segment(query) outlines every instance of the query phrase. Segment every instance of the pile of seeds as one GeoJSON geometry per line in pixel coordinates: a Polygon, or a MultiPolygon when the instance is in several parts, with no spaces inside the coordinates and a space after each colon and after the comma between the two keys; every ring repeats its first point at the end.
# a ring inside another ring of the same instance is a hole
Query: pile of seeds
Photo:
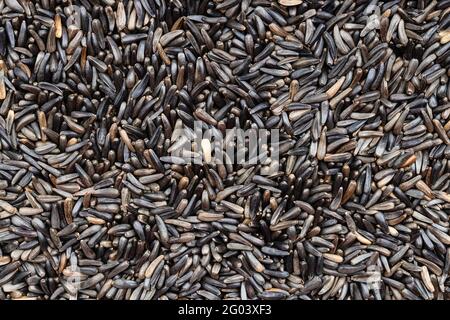
{"type": "Polygon", "coordinates": [[[299,0],[0,0],[0,299],[446,299],[450,298],[450,161],[450,1],[299,0]],[[267,145],[268,161],[252,165],[206,161],[199,165],[170,157],[173,130],[182,126],[192,128],[195,120],[214,130],[262,128],[279,130],[279,143],[267,145]],[[276,151],[279,157],[276,173],[264,175],[276,151]]]}

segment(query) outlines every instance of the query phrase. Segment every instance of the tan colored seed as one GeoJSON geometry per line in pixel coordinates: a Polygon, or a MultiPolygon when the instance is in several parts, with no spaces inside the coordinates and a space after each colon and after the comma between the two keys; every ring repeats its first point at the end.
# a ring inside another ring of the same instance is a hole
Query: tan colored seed
{"type": "Polygon", "coordinates": [[[67,142],[67,147],[71,146],[79,142],[77,138],[73,137],[75,138],[68,139],[70,140],[67,142]]]}
{"type": "Polygon", "coordinates": [[[342,263],[344,259],[343,258],[342,256],[336,254],[324,253],[323,256],[325,259],[338,263],[342,263]]]}
{"type": "Polygon", "coordinates": [[[1,256],[0,259],[0,266],[3,266],[9,264],[11,262],[11,258],[8,256],[1,256]]]}
{"type": "Polygon", "coordinates": [[[212,150],[211,149],[211,142],[207,139],[202,139],[201,144],[201,146],[205,162],[208,163],[210,163],[212,159],[212,155],[211,154],[212,150]]]}
{"type": "Polygon", "coordinates": [[[120,128],[119,129],[119,134],[122,139],[122,140],[131,152],[135,152],[135,149],[131,141],[128,136],[127,132],[124,130],[120,128]]]}
{"type": "Polygon", "coordinates": [[[158,42],[157,46],[156,44],[157,51],[162,60],[166,65],[170,65],[171,64],[171,60],[170,59],[165,52],[161,44],[158,42]]]}
{"type": "Polygon", "coordinates": [[[420,180],[416,183],[416,187],[426,195],[429,197],[433,197],[432,191],[428,185],[422,180],[420,180]]]}
{"type": "Polygon", "coordinates": [[[92,217],[88,216],[87,218],[86,216],[86,219],[90,224],[101,225],[106,223],[106,221],[102,219],[94,217],[92,217]]]}
{"type": "Polygon", "coordinates": [[[301,4],[304,2],[301,0],[278,0],[279,3],[284,6],[296,6],[301,4]]]}
{"type": "Polygon", "coordinates": [[[73,200],[72,198],[68,198],[64,200],[64,206],[63,204],[64,211],[64,215],[66,219],[66,222],[69,224],[73,222],[72,210],[73,208],[73,200]]]}
{"type": "Polygon", "coordinates": [[[221,214],[213,213],[202,211],[200,211],[197,216],[197,218],[201,221],[209,222],[213,221],[217,221],[223,219],[225,215],[221,214]]]}
{"type": "Polygon", "coordinates": [[[351,180],[348,185],[347,189],[344,194],[342,200],[342,204],[345,204],[353,195],[356,189],[357,184],[355,180],[351,180]]]}
{"type": "Polygon", "coordinates": [[[422,266],[421,271],[421,275],[423,282],[429,291],[433,293],[435,290],[434,286],[433,285],[431,280],[430,275],[426,266],[422,266]]]}
{"type": "Polygon", "coordinates": [[[44,210],[41,208],[22,207],[21,207],[18,212],[20,215],[24,215],[27,216],[39,214],[43,212],[44,210]]]}
{"type": "Polygon", "coordinates": [[[185,21],[185,17],[183,16],[179,18],[178,18],[172,26],[170,31],[174,31],[182,28],[183,25],[185,21]]]}
{"type": "Polygon", "coordinates": [[[289,87],[289,99],[293,100],[296,94],[298,93],[299,89],[300,89],[298,80],[292,80],[289,87]]]}
{"type": "Polygon", "coordinates": [[[0,60],[0,71],[3,71],[5,73],[7,72],[7,68],[5,63],[1,58],[0,60]]]}
{"type": "Polygon", "coordinates": [[[56,38],[61,38],[62,36],[62,26],[61,17],[58,13],[57,15],[56,13],[54,21],[55,27],[55,34],[56,38]]]}
{"type": "Polygon", "coordinates": [[[42,141],[47,141],[47,137],[44,129],[47,128],[47,121],[45,113],[42,111],[38,111],[38,121],[42,138],[42,141]]]}
{"type": "Polygon", "coordinates": [[[409,157],[402,163],[401,168],[404,168],[409,166],[415,163],[415,162],[417,158],[415,154],[414,154],[409,157]]]}
{"type": "Polygon", "coordinates": [[[0,100],[4,100],[6,97],[6,87],[5,85],[3,72],[4,71],[0,70],[0,100]]]}
{"type": "Polygon", "coordinates": [[[445,29],[447,30],[444,30],[440,32],[439,31],[440,42],[441,44],[445,44],[450,41],[450,29],[445,29]]]}
{"type": "Polygon", "coordinates": [[[368,245],[372,244],[372,242],[368,239],[366,238],[356,231],[354,233],[355,235],[357,240],[363,244],[368,245]]]}
{"type": "Polygon", "coordinates": [[[330,104],[330,108],[332,109],[336,108],[336,107],[340,101],[342,101],[352,90],[352,88],[348,88],[346,89],[332,99],[331,98],[330,104]]]}
{"type": "Polygon", "coordinates": [[[17,208],[13,206],[7,202],[3,200],[0,200],[0,208],[1,208],[7,212],[11,214],[16,214],[18,212],[17,208]]]}
{"type": "Polygon", "coordinates": [[[120,31],[124,29],[126,25],[126,14],[123,2],[121,1],[117,4],[116,17],[116,25],[118,30],[120,31]]]}
{"type": "Polygon", "coordinates": [[[342,77],[338,79],[334,85],[329,88],[326,92],[326,94],[329,100],[335,96],[342,86],[345,80],[345,76],[342,76],[342,77]]]}
{"type": "Polygon", "coordinates": [[[145,277],[147,278],[151,277],[156,268],[159,264],[160,263],[164,260],[164,255],[161,255],[159,256],[153,260],[146,270],[145,273],[145,277]]]}

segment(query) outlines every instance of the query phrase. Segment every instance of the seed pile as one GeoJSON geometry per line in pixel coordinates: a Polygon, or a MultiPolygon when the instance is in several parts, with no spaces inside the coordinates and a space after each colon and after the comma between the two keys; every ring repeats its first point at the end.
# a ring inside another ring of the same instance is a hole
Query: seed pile
{"type": "Polygon", "coordinates": [[[450,81],[450,1],[278,0],[117,0],[0,0],[0,299],[450,299],[450,245],[449,224],[450,202],[450,81]],[[183,125],[192,128],[195,120],[222,132],[233,127],[279,129],[281,142],[266,146],[269,160],[256,166],[208,161],[195,165],[169,157],[173,131],[183,125]],[[279,164],[278,173],[265,175],[265,168],[279,164]],[[270,160],[275,151],[279,154],[278,164],[270,160]]]}

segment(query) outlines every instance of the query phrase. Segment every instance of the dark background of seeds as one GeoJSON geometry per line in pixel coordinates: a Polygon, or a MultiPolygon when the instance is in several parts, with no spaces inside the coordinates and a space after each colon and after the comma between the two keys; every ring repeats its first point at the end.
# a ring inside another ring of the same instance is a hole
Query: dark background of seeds
{"type": "Polygon", "coordinates": [[[267,0],[183,1],[144,0],[126,1],[100,0],[61,1],[0,0],[0,299],[285,299],[445,299],[449,297],[450,236],[449,231],[449,120],[450,1],[327,1],[267,0]],[[195,119],[203,122],[205,128],[267,128],[280,130],[280,144],[269,146],[269,152],[280,152],[279,173],[263,177],[263,164],[249,166],[208,163],[201,165],[171,163],[168,154],[173,130],[183,124],[191,128],[195,119]]]}

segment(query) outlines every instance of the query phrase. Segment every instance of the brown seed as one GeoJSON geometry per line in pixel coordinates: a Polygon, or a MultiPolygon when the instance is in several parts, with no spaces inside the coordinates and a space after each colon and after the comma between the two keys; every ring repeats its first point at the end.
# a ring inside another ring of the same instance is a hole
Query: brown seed
{"type": "Polygon", "coordinates": [[[55,30],[55,34],[56,38],[61,38],[62,36],[62,25],[61,16],[58,14],[56,14],[54,18],[55,30]]]}

